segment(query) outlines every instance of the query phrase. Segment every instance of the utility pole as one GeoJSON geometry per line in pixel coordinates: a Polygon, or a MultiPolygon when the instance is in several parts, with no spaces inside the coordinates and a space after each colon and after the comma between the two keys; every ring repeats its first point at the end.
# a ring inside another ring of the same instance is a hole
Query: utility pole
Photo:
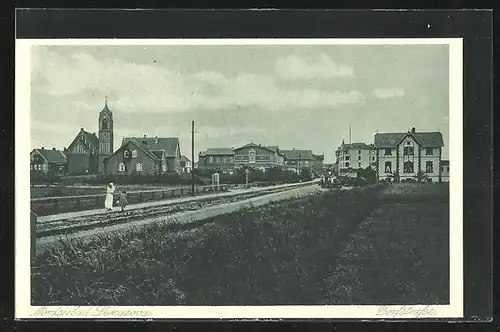
{"type": "Polygon", "coordinates": [[[192,121],[192,128],[191,132],[192,136],[192,152],[191,157],[192,155],[191,166],[191,178],[192,182],[191,187],[192,195],[195,196],[195,185],[194,166],[195,162],[194,161],[194,137],[195,133],[194,128],[194,121],[192,121]]]}

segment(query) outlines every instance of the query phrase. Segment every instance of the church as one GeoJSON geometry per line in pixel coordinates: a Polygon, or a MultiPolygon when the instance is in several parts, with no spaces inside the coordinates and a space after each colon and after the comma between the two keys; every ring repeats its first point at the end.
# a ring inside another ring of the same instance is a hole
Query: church
{"type": "Polygon", "coordinates": [[[107,104],[107,97],[105,97],[105,102],[104,107],[99,114],[98,123],[98,135],[86,131],[82,127],[68,148],[63,151],[67,157],[67,173],[70,175],[97,174],[102,174],[106,173],[104,160],[113,153],[113,115],[107,104]]]}

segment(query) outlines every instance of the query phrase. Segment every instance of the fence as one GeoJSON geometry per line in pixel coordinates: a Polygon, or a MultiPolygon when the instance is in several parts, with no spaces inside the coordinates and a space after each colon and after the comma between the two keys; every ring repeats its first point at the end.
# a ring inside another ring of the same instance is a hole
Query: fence
{"type": "MultiPolygon", "coordinates": [[[[87,195],[71,196],[51,197],[31,198],[31,210],[39,216],[70,212],[88,210],[96,208],[104,208],[105,194],[87,195]]],[[[129,204],[134,204],[151,201],[156,201],[171,198],[191,195],[192,191],[190,187],[183,187],[179,188],[173,188],[127,192],[127,199],[129,204]]],[[[221,191],[228,191],[228,185],[220,185],[219,187],[207,186],[200,186],[195,188],[195,193],[207,193],[221,191]]],[[[119,193],[115,193],[114,201],[116,203],[119,193]]]]}

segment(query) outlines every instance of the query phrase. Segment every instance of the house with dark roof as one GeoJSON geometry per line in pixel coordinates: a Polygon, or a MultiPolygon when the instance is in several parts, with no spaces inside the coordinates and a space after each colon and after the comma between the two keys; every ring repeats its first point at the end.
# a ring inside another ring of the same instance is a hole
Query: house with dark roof
{"type": "Polygon", "coordinates": [[[444,146],[443,138],[441,132],[416,132],[413,128],[405,133],[376,133],[374,139],[374,145],[376,152],[376,172],[378,180],[387,179],[392,179],[398,181],[411,178],[415,178],[419,172],[423,172],[431,182],[442,182],[442,150],[444,146]]]}
{"type": "Polygon", "coordinates": [[[286,169],[291,170],[298,172],[302,169],[306,168],[311,169],[314,167],[314,159],[312,150],[307,150],[297,149],[293,148],[292,150],[281,150],[284,156],[284,163],[286,169]]]}
{"type": "Polygon", "coordinates": [[[190,159],[183,155],[181,156],[180,165],[181,169],[183,173],[187,173],[187,174],[191,173],[192,167],[192,163],[190,159]]]}
{"type": "Polygon", "coordinates": [[[234,167],[234,159],[235,153],[232,148],[211,148],[200,152],[198,156],[199,158],[198,163],[198,167],[202,170],[219,170],[223,171],[233,169],[234,167]]]}
{"type": "Polygon", "coordinates": [[[181,168],[180,164],[181,160],[180,146],[178,138],[166,137],[168,138],[152,137],[147,137],[145,134],[143,138],[133,137],[123,138],[120,148],[112,154],[104,159],[106,174],[117,175],[130,175],[134,174],[143,175],[149,175],[173,173],[181,173],[181,168]]]}
{"type": "Polygon", "coordinates": [[[250,167],[260,169],[264,171],[269,168],[274,167],[282,167],[284,164],[285,156],[278,146],[269,146],[253,143],[249,143],[245,145],[234,149],[234,163],[235,167],[250,167]]]}
{"type": "Polygon", "coordinates": [[[336,158],[335,165],[335,169],[338,175],[341,176],[358,177],[358,170],[365,169],[370,166],[375,168],[375,150],[374,145],[361,142],[349,143],[346,144],[343,139],[342,142],[335,152],[336,158]]]}
{"type": "Polygon", "coordinates": [[[67,158],[67,172],[72,175],[85,174],[94,174],[98,172],[98,166],[99,140],[95,133],[86,132],[82,127],[76,136],[65,151],[67,158]]]}
{"type": "Polygon", "coordinates": [[[43,147],[39,149],[33,149],[30,154],[30,170],[36,172],[42,172],[46,174],[63,175],[65,171],[67,160],[67,158],[63,151],[54,148],[50,149],[46,149],[43,147]]]}
{"type": "Polygon", "coordinates": [[[323,171],[324,154],[319,155],[317,154],[313,154],[313,169],[315,172],[322,173],[323,171]]]}

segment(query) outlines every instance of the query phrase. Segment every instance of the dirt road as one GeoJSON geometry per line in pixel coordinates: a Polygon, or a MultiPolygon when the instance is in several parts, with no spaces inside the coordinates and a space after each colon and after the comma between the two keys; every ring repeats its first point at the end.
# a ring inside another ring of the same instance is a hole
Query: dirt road
{"type": "Polygon", "coordinates": [[[47,236],[37,239],[37,247],[55,243],[62,238],[87,238],[96,235],[125,230],[131,227],[140,227],[155,222],[174,222],[182,224],[205,219],[237,211],[250,204],[257,206],[263,205],[273,201],[285,200],[297,196],[311,195],[323,191],[314,183],[310,185],[297,188],[292,188],[288,190],[245,199],[244,200],[207,207],[199,210],[181,212],[162,217],[149,218],[133,221],[126,223],[107,226],[81,231],[66,235],[47,236]]]}

